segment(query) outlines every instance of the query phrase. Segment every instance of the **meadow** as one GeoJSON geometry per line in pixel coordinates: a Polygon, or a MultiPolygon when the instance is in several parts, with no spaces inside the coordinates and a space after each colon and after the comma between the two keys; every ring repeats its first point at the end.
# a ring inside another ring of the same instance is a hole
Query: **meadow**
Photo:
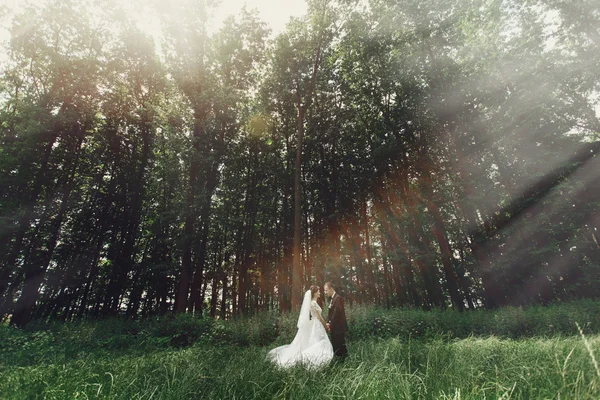
{"type": "Polygon", "coordinates": [[[451,311],[389,310],[372,307],[349,308],[349,359],[316,371],[305,370],[302,366],[283,372],[264,360],[269,348],[289,342],[294,334],[295,316],[268,312],[228,321],[193,318],[188,315],[168,316],[140,321],[121,319],[31,325],[24,331],[4,325],[0,326],[0,398],[7,399],[315,399],[600,399],[600,373],[595,356],[600,356],[600,302],[581,301],[544,307],[517,308],[459,313],[451,311]]]}

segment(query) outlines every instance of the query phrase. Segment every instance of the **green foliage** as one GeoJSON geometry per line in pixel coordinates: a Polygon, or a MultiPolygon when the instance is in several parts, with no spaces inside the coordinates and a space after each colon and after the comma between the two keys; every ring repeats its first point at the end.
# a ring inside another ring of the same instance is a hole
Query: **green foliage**
{"type": "Polygon", "coordinates": [[[463,338],[471,336],[492,335],[505,338],[513,338],[560,335],[577,335],[576,321],[584,325],[592,332],[600,332],[600,302],[583,300],[549,306],[507,307],[492,311],[480,310],[465,312],[434,310],[430,312],[412,309],[387,309],[370,307],[354,307],[349,309],[348,316],[350,328],[349,337],[358,339],[370,336],[385,338],[398,337],[404,340],[411,338],[429,338],[441,335],[453,338],[463,338]]]}
{"type": "Polygon", "coordinates": [[[212,321],[208,319],[195,318],[191,315],[187,314],[175,314],[177,315],[154,319],[147,321],[145,329],[140,333],[151,340],[156,339],[164,339],[168,338],[170,344],[176,347],[185,347],[190,345],[204,337],[209,336],[212,330],[212,321]]]}
{"type": "Polygon", "coordinates": [[[99,321],[85,321],[73,323],[29,324],[26,330],[17,329],[6,325],[0,325],[0,354],[4,354],[12,363],[32,365],[48,358],[59,360],[77,358],[88,353],[99,352],[109,353],[116,352],[138,353],[157,349],[187,347],[211,335],[212,329],[211,320],[196,318],[184,314],[138,321],[121,318],[111,318],[99,321]]]}
{"type": "MultiPolygon", "coordinates": [[[[593,0],[442,0],[310,1],[306,16],[291,20],[285,31],[271,40],[257,12],[243,11],[214,33],[204,27],[215,1],[188,0],[171,4],[136,0],[133,7],[165,29],[148,31],[116,1],[36,2],[0,21],[13,36],[0,49],[5,60],[0,67],[0,315],[11,315],[22,327],[33,317],[61,320],[121,315],[135,318],[167,314],[175,304],[186,310],[179,288],[194,287],[193,299],[223,295],[215,312],[226,316],[234,303],[243,315],[278,304],[284,311],[299,290],[288,291],[294,229],[294,171],[301,171],[305,265],[315,278],[335,281],[361,303],[382,299],[424,308],[453,305],[517,306],[600,297],[598,142],[599,69],[598,6],[593,0]],[[299,169],[295,167],[298,127],[305,128],[299,169]],[[194,282],[184,282],[192,266],[194,282]]],[[[208,322],[186,317],[142,323],[110,322],[83,326],[78,344],[103,349],[127,349],[142,345],[185,347],[202,340],[247,345],[289,341],[295,331],[293,317],[259,314],[253,320],[208,322]]],[[[499,311],[493,319],[479,312],[457,316],[439,312],[356,310],[355,338],[367,333],[383,337],[429,337],[440,331],[457,338],[475,334],[496,334],[505,337],[572,332],[572,317],[519,308],[499,311]]]]}

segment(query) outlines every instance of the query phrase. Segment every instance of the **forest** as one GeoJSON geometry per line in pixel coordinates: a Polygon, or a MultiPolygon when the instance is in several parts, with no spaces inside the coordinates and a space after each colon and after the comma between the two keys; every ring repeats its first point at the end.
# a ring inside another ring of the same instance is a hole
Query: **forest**
{"type": "Polygon", "coordinates": [[[297,309],[308,286],[333,281],[351,306],[466,311],[549,304],[600,298],[600,4],[592,0],[309,0],[307,14],[290,20],[283,32],[274,35],[253,9],[238,10],[217,29],[211,28],[212,1],[138,2],[138,16],[123,11],[122,3],[111,1],[50,0],[15,11],[0,7],[0,21],[11,34],[1,45],[0,71],[0,318],[20,328],[35,320],[64,321],[120,316],[136,319],[175,313],[226,319],[272,310],[284,313],[297,309]]]}

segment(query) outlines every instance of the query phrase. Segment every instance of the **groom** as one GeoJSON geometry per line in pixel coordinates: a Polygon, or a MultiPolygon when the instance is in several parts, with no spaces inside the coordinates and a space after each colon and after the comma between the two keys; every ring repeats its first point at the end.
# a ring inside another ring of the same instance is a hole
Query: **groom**
{"type": "Polygon", "coordinates": [[[331,339],[333,348],[335,355],[344,358],[347,356],[347,350],[345,342],[345,334],[348,329],[345,312],[343,299],[340,295],[336,293],[334,285],[330,282],[325,282],[324,289],[325,293],[331,298],[330,302],[328,315],[327,330],[331,332],[331,339]]]}

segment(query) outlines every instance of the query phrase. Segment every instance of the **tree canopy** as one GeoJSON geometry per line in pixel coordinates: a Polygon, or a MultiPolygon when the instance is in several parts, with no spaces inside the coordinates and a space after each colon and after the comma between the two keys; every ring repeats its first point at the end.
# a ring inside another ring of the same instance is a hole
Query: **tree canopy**
{"type": "Polygon", "coordinates": [[[168,7],[152,2],[143,8],[162,28],[150,33],[116,1],[46,1],[15,11],[2,21],[10,31],[0,75],[0,314],[21,326],[36,318],[65,320],[123,314],[134,317],[177,312],[228,316],[268,309],[287,311],[298,306],[302,291],[311,284],[332,281],[351,302],[400,307],[472,309],[600,297],[600,35],[600,4],[578,0],[367,0],[309,0],[307,15],[289,20],[286,30],[274,37],[255,11],[242,10],[216,31],[207,30],[213,4],[209,1],[179,1],[168,7]]]}

